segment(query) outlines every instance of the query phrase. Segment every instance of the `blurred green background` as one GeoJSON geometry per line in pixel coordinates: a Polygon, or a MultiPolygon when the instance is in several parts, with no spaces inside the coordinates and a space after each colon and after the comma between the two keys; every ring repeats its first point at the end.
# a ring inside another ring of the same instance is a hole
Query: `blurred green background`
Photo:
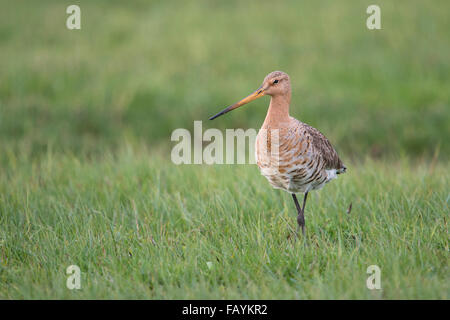
{"type": "MultiPolygon", "coordinates": [[[[389,158],[401,155],[420,160],[436,157],[447,162],[449,153],[450,103],[449,59],[450,53],[450,3],[446,1],[375,1],[381,8],[382,30],[369,31],[366,27],[366,7],[374,1],[257,1],[251,2],[219,1],[8,1],[0,0],[0,141],[2,162],[8,153],[20,153],[28,158],[38,157],[48,151],[83,155],[115,150],[125,143],[146,144],[150,150],[171,150],[170,134],[176,128],[192,129],[194,120],[204,120],[257,88],[266,74],[274,70],[283,70],[291,76],[293,91],[291,115],[316,127],[329,137],[344,159],[366,157],[389,158]],[[66,6],[77,3],[81,8],[81,30],[67,30],[66,6]]],[[[264,98],[215,122],[205,122],[203,127],[236,128],[260,128],[270,99],[264,98]]]]}
{"type": "Polygon", "coordinates": [[[448,236],[450,105],[450,1],[442,1],[132,1],[0,1],[0,298],[50,299],[75,298],[115,298],[350,299],[447,299],[449,295],[448,236]],[[292,241],[296,226],[294,205],[287,193],[272,190],[255,166],[176,166],[170,162],[171,134],[176,128],[192,129],[195,120],[204,120],[203,128],[260,128],[270,100],[266,97],[212,122],[206,119],[258,88],[267,73],[281,69],[291,76],[293,91],[291,115],[319,129],[332,141],[349,172],[309,198],[306,211],[307,245],[292,241]],[[78,264],[82,271],[82,291],[67,290],[65,268],[70,264],[78,264]],[[382,267],[382,291],[366,289],[367,266],[374,264],[382,267]],[[73,3],[81,6],[81,30],[66,29],[66,8],[73,3]],[[367,6],[376,3],[381,7],[381,30],[366,29],[367,6]]]}

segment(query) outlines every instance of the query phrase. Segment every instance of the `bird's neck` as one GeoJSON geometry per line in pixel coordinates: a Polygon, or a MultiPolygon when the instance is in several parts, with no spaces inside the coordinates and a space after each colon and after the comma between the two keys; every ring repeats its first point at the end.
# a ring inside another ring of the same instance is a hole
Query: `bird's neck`
{"type": "Polygon", "coordinates": [[[269,108],[263,126],[278,127],[283,126],[284,123],[289,122],[290,116],[289,117],[290,94],[286,95],[275,95],[271,97],[269,108]]]}

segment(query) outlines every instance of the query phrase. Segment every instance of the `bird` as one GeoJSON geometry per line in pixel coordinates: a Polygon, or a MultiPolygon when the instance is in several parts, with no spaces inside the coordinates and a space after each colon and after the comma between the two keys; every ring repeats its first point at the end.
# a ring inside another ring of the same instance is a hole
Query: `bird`
{"type": "Polygon", "coordinates": [[[347,170],[330,141],[317,129],[290,116],[289,111],[291,100],[291,87],[290,78],[287,73],[280,71],[273,71],[265,77],[261,86],[253,93],[208,119],[212,120],[257,99],[267,95],[271,97],[266,117],[256,137],[255,146],[255,157],[256,163],[261,173],[274,188],[283,190],[291,194],[297,211],[297,236],[300,229],[305,237],[305,207],[309,191],[320,189],[326,184],[347,170]],[[303,202],[301,207],[297,198],[296,193],[303,193],[303,202]]]}

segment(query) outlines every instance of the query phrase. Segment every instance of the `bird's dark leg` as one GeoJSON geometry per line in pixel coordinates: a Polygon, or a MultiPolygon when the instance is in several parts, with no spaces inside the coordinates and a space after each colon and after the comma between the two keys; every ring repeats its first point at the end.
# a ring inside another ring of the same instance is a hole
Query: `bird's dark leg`
{"type": "Polygon", "coordinates": [[[302,234],[305,235],[305,226],[304,211],[308,193],[307,191],[304,196],[302,208],[299,204],[297,198],[295,194],[292,194],[293,199],[298,212],[297,220],[298,224],[297,232],[298,234],[298,230],[301,226],[302,232],[302,234]]]}

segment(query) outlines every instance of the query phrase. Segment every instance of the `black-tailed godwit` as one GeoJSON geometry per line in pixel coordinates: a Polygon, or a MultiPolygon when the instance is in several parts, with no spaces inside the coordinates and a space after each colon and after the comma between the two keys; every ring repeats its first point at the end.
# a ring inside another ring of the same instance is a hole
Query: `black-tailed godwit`
{"type": "Polygon", "coordinates": [[[302,233],[305,234],[305,224],[304,213],[308,192],[312,190],[320,189],[339,174],[345,172],[346,168],[327,138],[316,129],[290,116],[289,111],[291,96],[290,78],[285,72],[275,71],[266,76],[260,88],[247,97],[232,105],[210,118],[212,120],[228,112],[265,95],[270,95],[271,99],[266,117],[256,139],[255,154],[257,164],[261,172],[273,187],[281,189],[291,193],[298,213],[297,219],[298,227],[302,229],[302,233]],[[304,197],[302,207],[298,201],[295,193],[303,193],[304,197]]]}

